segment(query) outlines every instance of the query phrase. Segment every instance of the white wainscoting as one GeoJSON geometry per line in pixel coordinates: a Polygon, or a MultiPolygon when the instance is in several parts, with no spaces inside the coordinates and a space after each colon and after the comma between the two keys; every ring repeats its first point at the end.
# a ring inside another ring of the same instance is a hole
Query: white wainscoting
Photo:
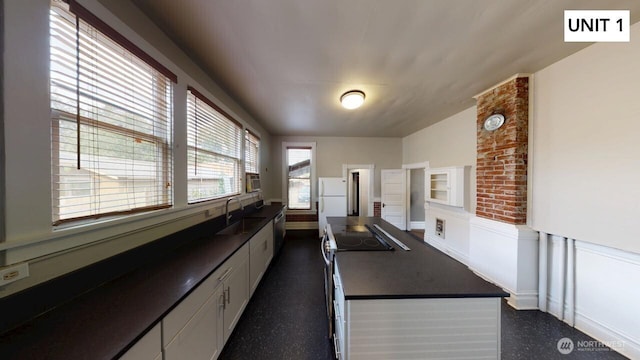
{"type": "Polygon", "coordinates": [[[517,309],[538,309],[538,233],[524,225],[513,225],[474,216],[470,218],[469,268],[482,277],[500,286],[511,294],[508,301],[511,306],[517,309]]]}
{"type": "Polygon", "coordinates": [[[630,358],[640,358],[640,306],[637,301],[640,297],[640,255],[607,247],[553,235],[546,235],[549,243],[547,254],[547,302],[548,312],[598,340],[609,345],[617,351],[630,358]]]}
{"type": "Polygon", "coordinates": [[[469,220],[471,215],[462,209],[443,205],[426,203],[425,208],[425,242],[466,265],[469,265],[469,220]],[[436,219],[441,219],[445,221],[445,226],[444,237],[436,236],[435,229],[436,219]]]}

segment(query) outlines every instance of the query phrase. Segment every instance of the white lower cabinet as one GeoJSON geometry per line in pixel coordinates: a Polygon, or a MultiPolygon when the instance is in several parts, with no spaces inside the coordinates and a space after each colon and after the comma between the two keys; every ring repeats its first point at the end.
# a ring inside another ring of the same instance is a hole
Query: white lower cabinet
{"type": "Polygon", "coordinates": [[[224,338],[225,343],[231,334],[242,314],[249,300],[249,259],[248,244],[243,247],[244,250],[242,256],[232,268],[232,270],[224,281],[223,297],[225,301],[223,308],[224,338]]]}
{"type": "Polygon", "coordinates": [[[119,360],[162,360],[161,326],[159,322],[158,324],[130,348],[119,360]]]}
{"type": "Polygon", "coordinates": [[[185,325],[164,348],[165,359],[194,359],[211,360],[217,358],[222,348],[222,322],[219,320],[221,316],[220,312],[221,306],[222,287],[220,285],[216,291],[212,294],[197,312],[189,319],[185,325]]]}
{"type": "Polygon", "coordinates": [[[249,245],[246,244],[240,249],[169,313],[162,321],[162,342],[164,354],[164,360],[190,359],[195,360],[209,360],[216,359],[247,304],[249,297],[249,245]]]}
{"type": "Polygon", "coordinates": [[[260,230],[250,241],[250,282],[251,286],[250,291],[251,295],[252,295],[260,282],[270,263],[273,257],[273,223],[270,222],[260,230]]]}

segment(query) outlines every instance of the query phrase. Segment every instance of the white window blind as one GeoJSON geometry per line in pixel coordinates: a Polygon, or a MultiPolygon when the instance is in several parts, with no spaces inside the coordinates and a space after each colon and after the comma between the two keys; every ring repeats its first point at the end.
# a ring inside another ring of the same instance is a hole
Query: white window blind
{"type": "Polygon", "coordinates": [[[191,203],[213,199],[240,193],[241,182],[242,126],[217,106],[192,87],[189,86],[187,100],[188,180],[188,202],[191,203]]]}
{"type": "Polygon", "coordinates": [[[176,80],[174,75],[75,2],[70,0],[68,4],[52,0],[50,11],[50,87],[52,123],[52,188],[54,225],[74,220],[97,218],[106,215],[118,215],[170,207],[172,202],[171,179],[171,153],[172,83],[176,80]]]}
{"type": "Polygon", "coordinates": [[[245,173],[259,173],[259,158],[260,138],[247,129],[245,132],[245,173]]]}

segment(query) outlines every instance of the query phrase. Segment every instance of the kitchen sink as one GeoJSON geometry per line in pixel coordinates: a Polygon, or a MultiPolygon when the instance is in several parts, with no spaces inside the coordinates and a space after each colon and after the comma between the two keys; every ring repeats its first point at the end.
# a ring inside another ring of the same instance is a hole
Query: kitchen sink
{"type": "Polygon", "coordinates": [[[243,234],[251,232],[257,228],[267,217],[243,217],[242,219],[236,222],[231,224],[218,232],[216,234],[224,235],[228,235],[243,234]]]}

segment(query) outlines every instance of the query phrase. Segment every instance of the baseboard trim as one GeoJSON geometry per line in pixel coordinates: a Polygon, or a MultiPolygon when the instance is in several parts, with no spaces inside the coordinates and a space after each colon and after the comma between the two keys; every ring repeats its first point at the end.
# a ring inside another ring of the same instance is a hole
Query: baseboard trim
{"type": "Polygon", "coordinates": [[[411,221],[410,224],[411,229],[425,230],[425,222],[423,221],[411,221]]]}
{"type": "Polygon", "coordinates": [[[596,339],[608,346],[613,350],[632,359],[640,359],[640,343],[631,337],[607,326],[583,314],[576,310],[575,317],[575,328],[596,339]]]}
{"type": "Polygon", "coordinates": [[[507,301],[508,304],[517,310],[538,310],[538,291],[534,292],[510,293],[511,294],[507,301]]]}

